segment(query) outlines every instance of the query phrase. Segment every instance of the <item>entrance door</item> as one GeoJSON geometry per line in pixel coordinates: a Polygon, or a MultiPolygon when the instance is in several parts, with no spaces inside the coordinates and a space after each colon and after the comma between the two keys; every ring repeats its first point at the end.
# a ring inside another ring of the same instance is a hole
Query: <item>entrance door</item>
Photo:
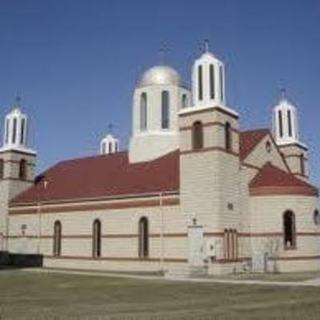
{"type": "Polygon", "coordinates": [[[192,266],[204,266],[204,246],[203,231],[203,227],[198,225],[193,225],[188,227],[188,236],[189,258],[189,265],[192,266]]]}

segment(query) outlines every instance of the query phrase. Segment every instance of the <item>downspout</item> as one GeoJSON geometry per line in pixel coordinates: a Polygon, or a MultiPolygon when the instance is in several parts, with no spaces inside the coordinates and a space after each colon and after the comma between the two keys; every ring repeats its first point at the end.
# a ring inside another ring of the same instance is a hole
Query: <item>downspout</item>
{"type": "MultiPolygon", "coordinates": [[[[37,253],[40,254],[41,252],[41,247],[42,229],[42,206],[41,208],[42,204],[40,199],[38,202],[38,211],[39,219],[38,224],[39,222],[38,239],[38,244],[37,253]]],[[[44,193],[46,192],[48,181],[45,180],[43,183],[44,189],[44,193]]]]}
{"type": "Polygon", "coordinates": [[[164,271],[164,225],[163,206],[163,194],[161,191],[159,194],[159,198],[160,216],[161,221],[160,240],[160,272],[163,273],[164,271]]]}
{"type": "Polygon", "coordinates": [[[38,205],[38,215],[39,219],[38,224],[39,224],[38,233],[38,241],[37,252],[38,256],[40,254],[41,244],[41,237],[42,221],[41,207],[41,203],[39,200],[38,205]]]}

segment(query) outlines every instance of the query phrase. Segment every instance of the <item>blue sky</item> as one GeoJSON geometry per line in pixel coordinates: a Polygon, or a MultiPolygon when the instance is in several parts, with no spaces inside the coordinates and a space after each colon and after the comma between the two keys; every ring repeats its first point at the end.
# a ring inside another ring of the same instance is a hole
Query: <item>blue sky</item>
{"type": "Polygon", "coordinates": [[[225,62],[227,71],[227,104],[241,113],[241,128],[269,127],[271,123],[272,108],[279,96],[279,87],[286,86],[289,97],[298,105],[302,140],[310,146],[312,180],[320,185],[320,128],[319,124],[320,76],[320,4],[319,0],[277,0],[259,1],[255,0],[193,1],[164,0],[160,1],[130,0],[126,1],[70,0],[0,0],[0,101],[1,131],[3,118],[18,91],[22,97],[24,108],[31,118],[32,124],[31,137],[32,145],[39,153],[38,172],[60,160],[96,154],[100,138],[106,133],[110,122],[115,125],[115,133],[120,137],[122,148],[126,149],[131,130],[131,101],[136,79],[143,70],[159,62],[158,49],[164,41],[169,49],[164,60],[182,74],[186,83],[190,83],[190,71],[193,60],[197,57],[203,39],[209,38],[211,50],[225,62]]]}

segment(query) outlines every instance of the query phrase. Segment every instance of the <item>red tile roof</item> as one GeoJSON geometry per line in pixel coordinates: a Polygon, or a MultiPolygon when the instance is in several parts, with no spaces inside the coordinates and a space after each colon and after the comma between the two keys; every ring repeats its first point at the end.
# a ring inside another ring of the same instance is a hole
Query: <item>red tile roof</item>
{"type": "MultiPolygon", "coordinates": [[[[36,179],[35,185],[12,200],[10,204],[15,205],[24,203],[31,204],[48,201],[57,201],[80,200],[104,197],[113,197],[155,193],[162,192],[179,192],[179,149],[162,157],[149,162],[130,164],[127,152],[122,152],[110,155],[104,155],[66,161],[61,162],[50,168],[36,179]]],[[[251,190],[263,187],[289,187],[293,186],[315,191],[314,187],[271,165],[267,164],[250,183],[251,190]]],[[[263,138],[271,132],[267,129],[240,132],[240,159],[246,158],[263,138]]]]}
{"type": "Polygon", "coordinates": [[[265,194],[291,194],[310,195],[314,196],[318,195],[318,189],[310,184],[298,178],[291,173],[282,170],[268,162],[262,168],[257,174],[251,181],[249,184],[249,187],[252,195],[265,194]]]}
{"type": "Polygon", "coordinates": [[[144,194],[162,192],[170,192],[179,191],[179,152],[178,150],[153,161],[133,164],[129,163],[127,152],[121,152],[110,155],[104,155],[66,161],[61,162],[49,169],[37,178],[35,185],[12,200],[10,204],[27,203],[36,203],[40,201],[52,201],[91,198],[114,196],[144,194]]]}
{"type": "Polygon", "coordinates": [[[240,133],[240,159],[243,160],[248,156],[264,137],[271,133],[269,129],[259,129],[257,130],[245,131],[240,133]]]}

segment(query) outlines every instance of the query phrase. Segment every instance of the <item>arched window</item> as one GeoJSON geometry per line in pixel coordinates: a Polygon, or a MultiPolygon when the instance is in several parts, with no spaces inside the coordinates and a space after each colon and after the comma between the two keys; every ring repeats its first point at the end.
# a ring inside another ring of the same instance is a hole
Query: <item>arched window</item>
{"type": "Polygon", "coordinates": [[[225,229],[224,232],[224,237],[223,241],[224,249],[224,259],[229,260],[234,260],[238,259],[238,233],[236,229],[225,229]]]}
{"type": "Polygon", "coordinates": [[[313,218],[315,225],[319,226],[320,224],[320,217],[319,210],[316,209],[314,212],[313,218]]]}
{"type": "Polygon", "coordinates": [[[4,175],[4,160],[2,159],[0,159],[0,179],[3,179],[4,175]]]}
{"type": "Polygon", "coordinates": [[[203,148],[203,126],[201,122],[199,121],[197,121],[193,124],[192,129],[192,142],[193,150],[198,150],[203,148]]]}
{"type": "Polygon", "coordinates": [[[295,216],[293,212],[291,211],[286,211],[283,216],[283,220],[284,238],[284,245],[285,249],[294,249],[296,246],[296,233],[295,220],[295,216]]]}
{"type": "Polygon", "coordinates": [[[238,246],[239,248],[238,240],[238,232],[237,230],[233,230],[233,242],[234,246],[233,257],[234,259],[238,259],[239,253],[239,252],[238,246]]]}
{"type": "Polygon", "coordinates": [[[304,154],[301,154],[299,158],[300,158],[300,172],[302,176],[305,176],[305,165],[304,158],[304,154]]]}
{"type": "Polygon", "coordinates": [[[103,142],[102,145],[102,153],[105,154],[107,153],[107,146],[106,142],[103,142]]]}
{"type": "Polygon", "coordinates": [[[223,238],[224,246],[224,259],[229,260],[230,260],[230,250],[231,246],[230,241],[230,236],[229,231],[230,230],[226,229],[224,231],[224,240],[223,238]]]}
{"type": "Polygon", "coordinates": [[[139,221],[139,256],[140,258],[144,258],[149,256],[149,229],[148,220],[146,217],[142,217],[139,221]]]}
{"type": "Polygon", "coordinates": [[[25,159],[21,159],[19,165],[19,179],[24,180],[26,180],[27,176],[27,164],[25,159]]]}
{"type": "Polygon", "coordinates": [[[146,93],[142,93],[140,99],[140,130],[143,131],[147,130],[147,95],[146,93]]]}
{"type": "Polygon", "coordinates": [[[17,133],[17,120],[15,117],[13,120],[13,128],[12,143],[14,144],[16,143],[17,133]]]}
{"type": "Polygon", "coordinates": [[[270,141],[267,141],[265,145],[265,146],[267,153],[270,153],[272,148],[270,141]]]}
{"type": "Polygon", "coordinates": [[[292,137],[292,126],[291,111],[289,110],[287,111],[288,125],[288,133],[289,137],[292,137]]]}
{"type": "Polygon", "coordinates": [[[57,220],[56,222],[55,220],[54,227],[53,244],[53,255],[56,256],[60,256],[61,254],[61,250],[62,246],[61,245],[62,231],[62,227],[61,222],[57,220]]]}
{"type": "Polygon", "coordinates": [[[182,109],[189,107],[188,106],[188,99],[187,94],[183,94],[181,100],[182,98],[182,109]]]}
{"type": "Polygon", "coordinates": [[[21,123],[20,136],[20,144],[24,144],[25,142],[25,119],[22,119],[21,123]]]}
{"type": "Polygon", "coordinates": [[[220,81],[220,95],[221,101],[224,101],[224,76],[223,67],[221,66],[219,67],[220,81]]]}
{"type": "Polygon", "coordinates": [[[279,134],[282,139],[283,136],[283,125],[282,112],[280,109],[278,112],[279,131],[279,134]]]}
{"type": "Polygon", "coordinates": [[[5,126],[5,141],[7,145],[9,142],[9,121],[7,118],[5,126]]]}
{"type": "Polygon", "coordinates": [[[198,97],[200,101],[203,100],[203,72],[201,64],[199,67],[198,65],[198,97]]]}
{"type": "Polygon", "coordinates": [[[226,122],[225,127],[225,146],[226,150],[230,151],[232,146],[232,137],[231,126],[229,122],[226,122]]]}
{"type": "Polygon", "coordinates": [[[92,238],[92,256],[96,258],[101,256],[101,224],[100,220],[96,219],[93,223],[92,238]]]}
{"type": "Polygon", "coordinates": [[[161,96],[161,128],[164,129],[168,129],[170,125],[170,99],[169,92],[167,91],[162,91],[161,96]]]}
{"type": "Polygon", "coordinates": [[[215,82],[214,65],[212,64],[210,64],[209,74],[210,78],[210,97],[211,99],[215,99],[215,82]]]}

